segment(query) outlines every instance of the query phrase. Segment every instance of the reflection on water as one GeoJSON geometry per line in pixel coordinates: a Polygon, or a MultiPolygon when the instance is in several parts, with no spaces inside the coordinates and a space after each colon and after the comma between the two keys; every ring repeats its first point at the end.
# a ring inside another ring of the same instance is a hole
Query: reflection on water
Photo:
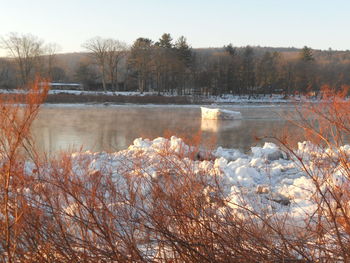
{"type": "Polygon", "coordinates": [[[236,128],[238,128],[242,125],[242,121],[240,120],[214,120],[202,119],[201,122],[201,129],[202,131],[215,132],[215,133],[236,128]]]}
{"type": "Polygon", "coordinates": [[[142,137],[151,139],[168,134],[190,137],[201,131],[203,145],[208,146],[208,142],[215,142],[215,146],[238,148],[244,151],[248,151],[250,147],[257,144],[255,137],[260,136],[274,136],[277,132],[281,132],[283,128],[292,129],[292,125],[284,120],[282,116],[287,112],[292,112],[293,108],[286,106],[273,107],[269,106],[261,107],[248,106],[228,108],[241,111],[244,120],[222,121],[201,120],[200,107],[160,106],[130,106],[90,107],[53,107],[47,106],[43,108],[33,126],[33,132],[37,145],[41,151],[52,152],[73,148],[77,149],[81,147],[86,150],[99,151],[114,151],[127,148],[135,138],[142,137]]]}

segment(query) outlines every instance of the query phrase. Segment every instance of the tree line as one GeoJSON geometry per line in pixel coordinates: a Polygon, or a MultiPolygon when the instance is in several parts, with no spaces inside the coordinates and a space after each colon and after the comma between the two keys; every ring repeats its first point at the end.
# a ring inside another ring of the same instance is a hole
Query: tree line
{"type": "Polygon", "coordinates": [[[38,74],[49,79],[54,82],[80,82],[86,90],[135,91],[143,92],[150,91],[160,94],[193,95],[216,95],[229,94],[254,96],[258,94],[268,95],[276,93],[291,95],[309,92],[316,94],[320,91],[321,87],[326,84],[335,89],[339,89],[343,85],[350,85],[350,51],[314,50],[306,46],[301,49],[289,48],[234,47],[231,43],[221,48],[201,49],[193,49],[184,36],[174,40],[169,33],[165,33],[156,41],[146,38],[140,37],[130,46],[123,42],[115,39],[96,37],[88,40],[81,45],[86,51],[73,63],[64,62],[57,53],[58,48],[57,44],[46,44],[38,38],[32,35],[23,35],[12,33],[0,40],[0,47],[7,52],[8,56],[0,59],[0,87],[9,89],[25,85],[38,74]]]}

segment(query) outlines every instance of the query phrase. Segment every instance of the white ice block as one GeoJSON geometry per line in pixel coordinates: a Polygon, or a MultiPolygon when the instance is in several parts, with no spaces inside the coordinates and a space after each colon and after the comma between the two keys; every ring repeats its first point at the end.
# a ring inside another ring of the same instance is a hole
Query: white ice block
{"type": "Polygon", "coordinates": [[[213,109],[211,108],[201,107],[201,113],[202,119],[211,120],[229,120],[242,119],[242,116],[240,112],[228,110],[220,109],[213,109]]]}

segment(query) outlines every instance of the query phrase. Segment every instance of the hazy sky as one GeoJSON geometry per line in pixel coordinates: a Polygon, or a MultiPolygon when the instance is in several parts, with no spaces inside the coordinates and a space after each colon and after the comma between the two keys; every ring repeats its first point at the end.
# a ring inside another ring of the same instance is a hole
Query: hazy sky
{"type": "Polygon", "coordinates": [[[130,44],[138,37],[146,37],[156,40],[165,32],[170,33],[175,38],[184,35],[193,47],[218,47],[232,43],[236,46],[253,45],[267,46],[300,47],[305,45],[320,49],[350,49],[350,0],[215,0],[81,0],[0,0],[0,36],[6,36],[9,32],[30,33],[39,37],[47,42],[54,42],[60,44],[62,52],[82,51],[81,43],[94,36],[110,37],[125,41],[130,44]]]}

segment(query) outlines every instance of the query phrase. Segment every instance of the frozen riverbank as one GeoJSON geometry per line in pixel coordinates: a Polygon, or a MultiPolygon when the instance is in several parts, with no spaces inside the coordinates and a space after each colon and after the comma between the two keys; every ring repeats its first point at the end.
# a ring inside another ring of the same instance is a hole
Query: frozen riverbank
{"type": "MultiPolygon", "coordinates": [[[[316,192],[312,179],[305,174],[298,161],[294,160],[273,143],[267,143],[262,147],[251,147],[251,154],[244,154],[238,150],[219,147],[215,151],[208,153],[187,145],[180,139],[173,136],[168,140],[162,137],[152,140],[138,138],[128,149],[113,153],[96,153],[90,152],[76,153],[72,155],[74,165],[73,170],[78,171],[83,169],[80,165],[82,159],[89,162],[89,172],[104,170],[111,171],[116,178],[127,169],[129,174],[134,174],[143,178],[153,180],[161,174],[165,158],[173,164],[176,169],[190,169],[195,172],[206,171],[213,178],[208,177],[208,194],[210,194],[210,187],[214,181],[218,182],[230,209],[234,209],[238,213],[244,214],[246,209],[272,215],[279,215],[289,219],[291,225],[296,223],[301,227],[309,221],[315,213],[318,205],[312,200],[316,192]]],[[[311,167],[314,165],[309,157],[323,153],[308,142],[300,143],[297,152],[303,156],[305,163],[311,167]]],[[[335,172],[333,177],[329,177],[333,185],[341,182],[341,174],[335,172]]],[[[346,145],[342,148],[350,157],[350,146],[346,145]]],[[[334,167],[336,172],[341,168],[334,167]]]]}
{"type": "MultiPolygon", "coordinates": [[[[302,101],[305,102],[313,102],[318,100],[305,97],[286,97],[282,94],[264,95],[258,95],[254,96],[226,94],[218,96],[188,95],[164,94],[159,95],[155,92],[146,92],[142,93],[138,92],[115,92],[68,90],[49,90],[46,102],[49,103],[89,103],[104,104],[102,103],[117,104],[131,103],[138,104],[177,104],[181,105],[186,104],[211,104],[215,103],[222,104],[249,104],[253,103],[258,104],[269,104],[273,103],[276,104],[293,103],[302,101]]],[[[20,94],[25,94],[26,92],[22,90],[0,90],[0,93],[12,96],[20,94]]]]}
{"type": "MultiPolygon", "coordinates": [[[[173,136],[169,140],[161,137],[151,140],[138,138],[127,149],[116,152],[79,152],[65,155],[57,161],[49,162],[39,167],[28,161],[24,169],[33,184],[23,190],[28,200],[34,200],[33,207],[39,211],[45,234],[47,224],[50,232],[54,229],[58,236],[63,235],[65,239],[69,238],[68,246],[74,253],[98,244],[100,258],[102,251],[106,256],[114,249],[122,247],[123,255],[135,251],[146,262],[162,262],[176,257],[177,253],[198,250],[205,255],[208,250],[206,244],[210,244],[215,258],[223,255],[229,259],[249,256],[248,262],[261,258],[276,258],[278,263],[281,259],[297,261],[316,262],[323,257],[322,252],[336,253],[340,242],[348,238],[346,223],[335,224],[319,200],[325,201],[336,210],[339,202],[347,201],[347,194],[339,195],[338,204],[330,194],[330,189],[346,189],[349,181],[341,163],[333,162],[341,153],[347,163],[350,159],[350,146],[346,145],[336,149],[322,149],[307,142],[299,143],[295,153],[300,158],[295,158],[272,143],[267,143],[262,147],[251,147],[251,153],[245,154],[235,149],[227,149],[220,147],[213,151],[208,151],[185,144],[183,140],[173,136]],[[329,168],[322,185],[318,184],[323,178],[322,170],[325,166],[329,168]],[[321,224],[323,231],[317,232],[321,224]]],[[[342,262],[342,254],[338,253],[338,262],[342,262]]]]}

